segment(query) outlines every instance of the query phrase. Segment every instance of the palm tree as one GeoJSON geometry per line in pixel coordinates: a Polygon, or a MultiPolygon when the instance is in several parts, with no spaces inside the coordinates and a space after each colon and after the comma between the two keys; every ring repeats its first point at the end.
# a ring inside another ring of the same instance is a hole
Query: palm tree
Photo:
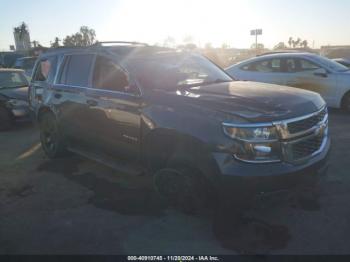
{"type": "Polygon", "coordinates": [[[294,41],[292,37],[291,38],[290,36],[288,42],[290,48],[292,46],[293,42],[294,41]]]}
{"type": "Polygon", "coordinates": [[[308,46],[308,42],[309,41],[305,40],[303,42],[302,40],[301,46],[302,44],[303,48],[307,48],[308,46]]]}
{"type": "Polygon", "coordinates": [[[25,36],[29,35],[29,30],[27,24],[24,22],[22,22],[19,26],[14,28],[14,32],[17,36],[18,34],[18,39],[21,43],[21,45],[22,45],[24,49],[25,47],[25,42],[24,44],[25,38],[25,36]]]}

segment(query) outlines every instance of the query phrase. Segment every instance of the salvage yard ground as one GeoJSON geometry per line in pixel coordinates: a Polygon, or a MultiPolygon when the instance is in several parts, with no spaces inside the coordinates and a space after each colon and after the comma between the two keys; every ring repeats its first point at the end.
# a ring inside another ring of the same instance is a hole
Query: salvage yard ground
{"type": "Polygon", "coordinates": [[[319,194],[310,196],[305,192],[297,197],[270,197],[258,202],[245,222],[233,229],[228,220],[220,226],[221,230],[213,230],[211,218],[186,215],[165,206],[155,195],[151,188],[151,181],[146,177],[129,177],[92,161],[74,155],[64,159],[52,161],[47,159],[41,149],[36,128],[29,124],[20,124],[10,132],[0,133],[0,254],[235,254],[239,252],[253,252],[279,254],[350,254],[350,116],[338,111],[332,111],[330,115],[330,128],[333,145],[330,160],[328,176],[322,179],[318,187],[319,194]]]}

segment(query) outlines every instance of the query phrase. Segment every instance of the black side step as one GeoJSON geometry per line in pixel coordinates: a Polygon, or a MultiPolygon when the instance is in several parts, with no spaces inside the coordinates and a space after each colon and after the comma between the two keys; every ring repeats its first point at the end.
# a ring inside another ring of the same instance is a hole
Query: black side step
{"type": "Polygon", "coordinates": [[[104,154],[98,154],[94,152],[89,151],[85,149],[74,147],[69,147],[68,150],[72,152],[92,160],[98,162],[111,168],[119,172],[124,173],[131,175],[138,176],[144,174],[144,168],[138,164],[125,161],[117,159],[118,158],[113,158],[104,154]]]}

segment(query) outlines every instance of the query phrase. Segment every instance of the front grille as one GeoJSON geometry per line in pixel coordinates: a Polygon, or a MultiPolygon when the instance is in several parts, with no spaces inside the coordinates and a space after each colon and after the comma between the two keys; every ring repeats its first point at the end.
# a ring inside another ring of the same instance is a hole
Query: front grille
{"type": "Polygon", "coordinates": [[[293,122],[287,124],[288,130],[290,134],[294,134],[308,130],[312,128],[322,121],[323,121],[327,113],[327,109],[326,108],[314,115],[309,117],[309,118],[304,119],[293,122]]]}
{"type": "Polygon", "coordinates": [[[303,162],[317,153],[322,150],[323,142],[326,142],[328,135],[328,114],[326,106],[325,108],[313,114],[303,117],[282,121],[280,125],[277,124],[277,127],[283,140],[282,144],[283,146],[283,152],[285,161],[297,164],[303,162]]]}
{"type": "Polygon", "coordinates": [[[319,150],[321,147],[324,137],[319,135],[320,136],[315,136],[308,139],[303,140],[299,142],[297,142],[291,145],[291,149],[292,159],[294,160],[298,160],[303,158],[308,157],[319,150]]]}

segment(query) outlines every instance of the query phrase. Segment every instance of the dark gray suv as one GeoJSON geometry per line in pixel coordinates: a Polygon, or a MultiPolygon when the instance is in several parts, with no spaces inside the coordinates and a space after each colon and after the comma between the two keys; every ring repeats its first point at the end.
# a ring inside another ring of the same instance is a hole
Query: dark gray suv
{"type": "Polygon", "coordinates": [[[40,127],[42,148],[50,158],[62,156],[68,150],[105,163],[124,172],[153,175],[155,188],[163,196],[172,201],[192,206],[200,200],[211,198],[216,192],[231,192],[252,193],[289,188],[301,182],[304,178],[313,177],[324,171],[330,146],[328,134],[328,115],[325,101],[317,93],[280,86],[260,83],[235,81],[220,68],[204,57],[197,53],[172,50],[135,43],[124,43],[116,42],[108,46],[102,43],[88,48],[56,49],[41,56],[36,64],[30,88],[30,98],[31,108],[40,127]]]}

